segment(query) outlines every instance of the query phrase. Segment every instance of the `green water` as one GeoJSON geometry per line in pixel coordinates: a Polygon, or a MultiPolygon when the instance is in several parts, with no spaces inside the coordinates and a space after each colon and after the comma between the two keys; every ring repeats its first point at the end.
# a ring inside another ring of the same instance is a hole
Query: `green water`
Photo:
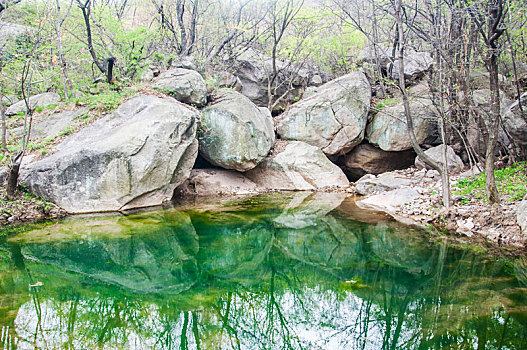
{"type": "Polygon", "coordinates": [[[426,231],[401,225],[383,216],[359,210],[352,201],[341,195],[300,193],[246,198],[220,204],[203,203],[129,215],[71,218],[60,222],[35,226],[0,243],[0,348],[87,349],[444,349],[527,349],[527,262],[521,259],[492,258],[473,249],[454,248],[426,231]]]}

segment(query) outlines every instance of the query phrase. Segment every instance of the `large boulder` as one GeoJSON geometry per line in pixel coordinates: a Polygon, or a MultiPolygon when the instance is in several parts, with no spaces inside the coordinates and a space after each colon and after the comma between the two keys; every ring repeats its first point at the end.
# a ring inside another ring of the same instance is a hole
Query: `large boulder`
{"type": "MultiPolygon", "coordinates": [[[[405,110],[402,101],[398,101],[385,107],[376,114],[368,125],[366,137],[369,142],[385,151],[404,151],[412,148],[411,142],[408,134],[405,110]]],[[[431,100],[426,98],[416,98],[409,101],[413,119],[414,131],[418,143],[423,144],[431,134],[433,119],[439,118],[437,112],[431,100]]]]}
{"type": "MultiPolygon", "coordinates": [[[[236,61],[232,63],[234,73],[238,78],[241,84],[241,93],[247,97],[258,106],[268,106],[268,90],[269,80],[273,74],[273,62],[272,58],[254,50],[249,49],[237,57],[236,61]]],[[[276,112],[290,103],[300,96],[305,86],[307,86],[310,79],[310,74],[308,70],[291,62],[284,62],[277,60],[275,62],[278,73],[271,87],[277,96],[284,96],[283,103],[276,105],[276,112]]]]}
{"type": "Polygon", "coordinates": [[[256,168],[245,173],[247,177],[259,186],[266,189],[275,190],[310,190],[321,189],[331,187],[347,187],[349,183],[345,175],[340,168],[330,161],[319,148],[307,144],[299,141],[295,141],[288,144],[283,151],[274,156],[268,157],[259,165],[256,168]]]}
{"type": "MultiPolygon", "coordinates": [[[[451,146],[447,146],[447,168],[449,173],[455,173],[459,172],[463,169],[464,165],[461,159],[454,151],[451,146]]],[[[443,164],[443,155],[444,145],[440,145],[429,149],[424,152],[428,157],[436,161],[441,167],[443,164]]],[[[428,168],[426,169],[431,169],[428,165],[423,162],[419,157],[416,157],[415,162],[415,166],[419,169],[428,168]]]]}
{"type": "MultiPolygon", "coordinates": [[[[404,72],[405,78],[414,80],[418,79],[424,75],[432,66],[434,61],[430,54],[426,52],[409,52],[404,55],[404,72]]],[[[399,70],[400,62],[398,59],[394,61],[392,69],[392,77],[395,81],[399,79],[399,70]]]]}
{"type": "Polygon", "coordinates": [[[395,170],[407,168],[413,164],[415,159],[415,154],[412,150],[397,152],[387,152],[375,147],[368,143],[362,143],[340,159],[339,163],[346,174],[351,180],[355,180],[367,174],[372,174],[376,175],[395,170]]]}
{"type": "Polygon", "coordinates": [[[519,100],[510,105],[506,106],[502,109],[502,119],[505,127],[512,138],[514,142],[526,151],[527,151],[527,93],[525,93],[520,97],[522,104],[521,104],[523,111],[520,108],[519,100]]]}
{"type": "MultiPolygon", "coordinates": [[[[61,98],[57,93],[49,92],[50,93],[45,93],[32,96],[29,99],[29,104],[32,109],[40,107],[47,107],[58,104],[61,98]]],[[[15,115],[19,113],[24,113],[26,110],[26,104],[24,100],[22,100],[12,105],[6,110],[5,115],[10,116],[15,115]]]]}
{"type": "Polygon", "coordinates": [[[201,75],[197,71],[181,68],[175,68],[162,73],[157,77],[153,87],[158,90],[167,93],[175,98],[179,101],[189,104],[199,106],[204,106],[207,102],[207,90],[205,82],[201,75]]]}
{"type": "MultiPolygon", "coordinates": [[[[485,120],[488,119],[491,113],[491,89],[480,89],[472,92],[472,100],[474,104],[474,111],[476,112],[469,117],[467,129],[467,140],[472,149],[476,151],[479,155],[484,156],[486,152],[486,147],[488,136],[486,132],[485,120]]],[[[511,103],[505,97],[504,99],[505,93],[500,92],[501,99],[502,115],[507,108],[511,103]]],[[[499,138],[499,142],[503,145],[507,145],[509,142],[507,135],[500,129],[499,138]]]]}
{"type": "Polygon", "coordinates": [[[247,97],[234,91],[223,91],[212,105],[204,109],[201,123],[202,133],[200,137],[200,152],[203,157],[214,165],[227,169],[246,171],[258,165],[269,152],[275,141],[275,137],[272,116],[267,108],[255,106],[247,97]]]}
{"type": "Polygon", "coordinates": [[[388,46],[382,45],[368,45],[362,49],[358,56],[358,61],[371,64],[376,64],[377,59],[382,68],[388,66],[392,61],[392,48],[388,46]]]}
{"type": "Polygon", "coordinates": [[[197,156],[198,143],[195,138],[199,116],[198,112],[171,99],[163,99],[153,96],[138,96],[122,104],[114,113],[99,120],[90,126],[71,136],[59,145],[56,152],[48,157],[28,165],[21,174],[21,180],[31,192],[62,207],[72,213],[111,211],[156,205],[171,200],[175,188],[187,179],[197,156]]]}
{"type": "Polygon", "coordinates": [[[327,155],[343,154],[348,152],[363,140],[371,99],[371,87],[363,72],[354,72],[325,84],[317,89],[317,92],[306,99],[294,104],[291,108],[281,115],[277,127],[277,132],[283,139],[302,141],[318,147],[327,155]]]}

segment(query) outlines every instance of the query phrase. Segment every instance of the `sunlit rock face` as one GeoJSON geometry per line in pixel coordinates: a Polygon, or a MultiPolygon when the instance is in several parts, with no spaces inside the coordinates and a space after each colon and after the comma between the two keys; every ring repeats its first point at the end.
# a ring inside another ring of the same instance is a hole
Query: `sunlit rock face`
{"type": "Polygon", "coordinates": [[[153,96],[138,96],[122,104],[116,111],[73,135],[57,146],[57,151],[48,157],[28,165],[21,175],[21,179],[31,192],[62,207],[69,212],[76,213],[118,210],[157,205],[170,200],[176,187],[187,179],[197,156],[198,143],[195,138],[199,113],[171,99],[163,99],[153,96]]]}
{"type": "Polygon", "coordinates": [[[317,88],[317,92],[294,104],[278,118],[277,131],[282,139],[302,141],[319,148],[327,155],[343,154],[348,152],[363,140],[371,98],[371,87],[363,72],[354,72],[329,82],[317,88]]]}
{"type": "Polygon", "coordinates": [[[202,76],[197,72],[193,70],[182,68],[175,68],[162,73],[157,77],[153,86],[156,89],[169,94],[179,101],[200,107],[205,105],[207,101],[207,90],[205,82],[202,76]]]}
{"type": "Polygon", "coordinates": [[[255,168],[245,173],[245,176],[258,185],[261,189],[278,190],[314,190],[332,187],[337,188],[344,188],[349,186],[349,182],[340,168],[331,162],[319,148],[300,141],[293,141],[285,146],[285,149],[277,154],[268,157],[260,164],[255,168]]]}
{"type": "Polygon", "coordinates": [[[242,171],[247,171],[257,166],[269,152],[275,141],[275,137],[272,116],[267,108],[258,107],[246,97],[236,91],[224,91],[217,98],[215,102],[204,110],[201,122],[200,149],[200,154],[212,164],[227,169],[242,171]]]}

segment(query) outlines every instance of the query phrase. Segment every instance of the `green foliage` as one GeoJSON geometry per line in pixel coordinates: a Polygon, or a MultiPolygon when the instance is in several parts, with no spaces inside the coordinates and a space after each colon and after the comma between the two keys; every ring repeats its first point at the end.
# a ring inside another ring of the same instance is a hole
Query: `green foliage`
{"type": "Polygon", "coordinates": [[[376,104],[375,108],[379,110],[381,110],[385,107],[389,105],[391,105],[397,102],[398,100],[399,99],[388,98],[386,99],[381,100],[376,104]]]}
{"type": "MultiPolygon", "coordinates": [[[[527,192],[527,162],[520,162],[504,169],[495,170],[496,183],[499,191],[508,201],[517,201],[522,199],[527,192]]],[[[486,202],[486,197],[485,174],[482,173],[474,178],[469,178],[461,180],[457,183],[458,190],[454,191],[454,194],[463,195],[473,195],[476,199],[486,202]]],[[[463,204],[467,204],[469,200],[465,198],[460,202],[463,204]]]]}
{"type": "Polygon", "coordinates": [[[90,95],[84,98],[73,100],[78,104],[86,103],[89,108],[102,112],[111,112],[115,110],[124,100],[132,96],[135,90],[129,88],[125,88],[121,90],[105,90],[99,93],[94,95],[90,95]]]}

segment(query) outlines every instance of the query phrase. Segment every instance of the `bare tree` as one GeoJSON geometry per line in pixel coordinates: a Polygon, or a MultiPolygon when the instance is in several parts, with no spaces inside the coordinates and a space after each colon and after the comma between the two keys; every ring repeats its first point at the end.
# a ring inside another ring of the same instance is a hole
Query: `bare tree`
{"type": "Polygon", "coordinates": [[[489,81],[491,94],[490,109],[490,114],[484,120],[485,127],[487,131],[488,137],[486,144],[485,161],[485,168],[487,199],[492,204],[500,202],[500,196],[496,185],[494,173],[495,164],[495,153],[499,137],[500,125],[500,98],[499,75],[499,66],[498,62],[500,54],[500,47],[499,39],[506,30],[504,19],[506,10],[503,0],[487,0],[481,8],[474,6],[469,6],[469,12],[475,24],[486,47],[486,54],[485,61],[489,74],[489,81]]]}
{"type": "MultiPolygon", "coordinates": [[[[291,68],[292,61],[289,59],[285,66],[279,67],[278,64],[279,60],[278,53],[279,46],[288,28],[295,19],[304,4],[304,0],[286,0],[283,2],[271,1],[268,15],[270,18],[271,45],[271,58],[272,70],[268,79],[268,85],[267,89],[268,95],[268,108],[272,111],[287,95],[292,88],[293,77],[279,80],[280,73],[291,68]],[[276,93],[281,89],[286,91],[280,94],[276,93]]],[[[298,44],[296,50],[300,48],[298,44]]]]}
{"type": "Polygon", "coordinates": [[[102,73],[105,74],[106,70],[102,62],[98,58],[93,44],[93,40],[90,19],[91,14],[92,0],[76,0],[78,6],[81,10],[83,15],[83,19],[84,19],[87,38],[88,49],[92,58],[93,62],[102,73]]]}
{"type": "Polygon", "coordinates": [[[171,35],[173,42],[173,46],[179,56],[191,55],[196,41],[199,10],[199,0],[192,0],[187,3],[187,0],[176,0],[175,7],[175,14],[177,25],[174,24],[173,19],[173,13],[170,11],[171,5],[170,1],[168,4],[163,0],[152,0],[152,3],[155,7],[160,17],[161,28],[167,30],[171,35]],[[189,4],[191,8],[191,11],[186,11],[189,4]],[[186,18],[188,12],[188,21],[186,18]]]}
{"type": "Polygon", "coordinates": [[[412,147],[420,159],[433,169],[438,171],[441,175],[443,191],[443,202],[446,208],[450,209],[450,191],[448,177],[448,173],[446,169],[447,164],[446,159],[446,145],[443,145],[443,167],[430,158],[426,154],[420,146],[416,138],[414,131],[414,127],[412,114],[406,89],[406,84],[404,70],[404,48],[406,43],[403,25],[403,13],[402,0],[395,0],[393,4],[394,8],[394,13],[397,24],[398,35],[397,42],[397,51],[399,83],[399,88],[403,97],[403,104],[405,112],[407,128],[412,147]]]}
{"type": "Polygon", "coordinates": [[[72,85],[71,80],[68,73],[67,66],[67,62],[65,57],[64,52],[62,37],[62,27],[65,20],[69,14],[73,4],[73,0],[70,0],[69,4],[64,14],[61,14],[61,4],[60,0],[56,0],[55,15],[55,22],[53,23],[53,27],[55,32],[57,43],[57,50],[59,58],[63,81],[64,96],[67,100],[69,97],[68,91],[72,89],[72,85]]]}

